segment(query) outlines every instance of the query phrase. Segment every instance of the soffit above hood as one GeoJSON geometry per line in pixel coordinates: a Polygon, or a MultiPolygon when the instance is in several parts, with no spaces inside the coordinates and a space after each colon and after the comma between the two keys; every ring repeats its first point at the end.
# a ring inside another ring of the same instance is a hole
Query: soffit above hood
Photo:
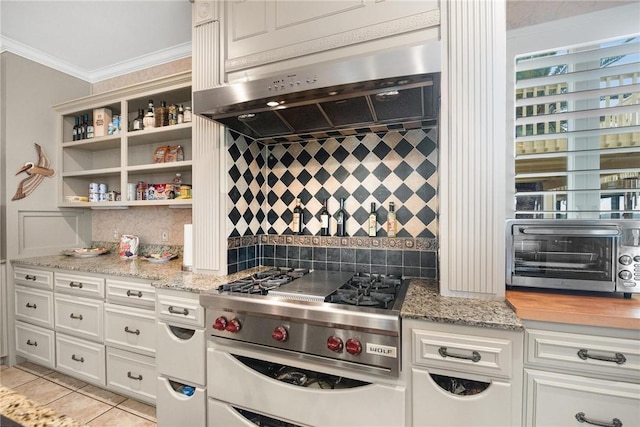
{"type": "Polygon", "coordinates": [[[219,122],[231,129],[255,139],[275,142],[279,139],[289,141],[311,137],[324,132],[348,134],[363,128],[372,131],[395,129],[406,129],[432,126],[437,118],[440,95],[440,51],[439,42],[426,45],[414,46],[341,61],[324,63],[271,76],[195,92],[193,98],[194,113],[219,122]]]}

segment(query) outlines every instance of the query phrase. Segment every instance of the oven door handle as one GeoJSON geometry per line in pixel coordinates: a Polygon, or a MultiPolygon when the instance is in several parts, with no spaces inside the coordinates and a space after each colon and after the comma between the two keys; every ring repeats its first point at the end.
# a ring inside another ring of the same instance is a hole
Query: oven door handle
{"type": "Polygon", "coordinates": [[[607,229],[607,228],[590,229],[582,228],[568,228],[556,227],[552,228],[532,227],[520,227],[519,230],[521,234],[537,235],[562,235],[585,236],[601,236],[614,237],[620,235],[620,231],[616,228],[607,229]]]}

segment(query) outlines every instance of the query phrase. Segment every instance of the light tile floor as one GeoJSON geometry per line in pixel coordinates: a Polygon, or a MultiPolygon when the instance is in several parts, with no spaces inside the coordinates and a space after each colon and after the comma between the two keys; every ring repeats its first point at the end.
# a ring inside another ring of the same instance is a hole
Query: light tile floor
{"type": "Polygon", "coordinates": [[[0,385],[11,389],[25,396],[39,405],[48,407],[61,414],[66,415],[80,423],[91,426],[138,427],[156,427],[156,411],[154,407],[89,384],[30,362],[11,367],[0,365],[0,385]]]}

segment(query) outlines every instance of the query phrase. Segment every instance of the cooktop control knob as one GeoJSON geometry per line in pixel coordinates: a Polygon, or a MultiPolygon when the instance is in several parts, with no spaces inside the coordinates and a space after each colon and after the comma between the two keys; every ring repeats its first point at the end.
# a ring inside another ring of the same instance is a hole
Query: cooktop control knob
{"type": "Polygon", "coordinates": [[[346,351],[351,354],[354,355],[358,355],[361,353],[362,349],[362,345],[359,340],[351,338],[346,341],[345,347],[346,345],[346,351]]]}
{"type": "Polygon", "coordinates": [[[221,317],[216,318],[212,326],[215,330],[217,330],[221,331],[226,329],[228,323],[226,318],[223,316],[219,316],[221,317]]]}
{"type": "Polygon", "coordinates": [[[631,280],[631,279],[633,276],[632,272],[627,270],[623,270],[619,272],[619,277],[624,280],[631,280]]]}
{"type": "Polygon", "coordinates": [[[343,346],[343,340],[336,336],[330,336],[327,340],[327,348],[335,352],[342,352],[343,346]]]}
{"type": "Polygon", "coordinates": [[[230,320],[226,326],[225,330],[232,333],[236,333],[240,331],[241,327],[239,320],[235,318],[230,320]]]}
{"type": "Polygon", "coordinates": [[[272,338],[276,340],[277,341],[283,342],[287,340],[288,336],[287,329],[283,326],[277,326],[272,333],[272,338]]]}
{"type": "Polygon", "coordinates": [[[619,262],[624,265],[630,265],[632,262],[632,257],[628,255],[623,255],[619,257],[619,262]]]}
{"type": "Polygon", "coordinates": [[[634,261],[635,262],[640,263],[640,255],[637,255],[633,257],[634,261]]]}

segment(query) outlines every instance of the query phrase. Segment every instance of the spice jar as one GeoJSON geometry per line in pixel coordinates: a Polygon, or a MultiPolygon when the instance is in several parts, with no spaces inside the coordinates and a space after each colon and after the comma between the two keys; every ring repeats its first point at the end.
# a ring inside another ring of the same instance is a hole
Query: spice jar
{"type": "Polygon", "coordinates": [[[168,115],[167,113],[168,118],[168,125],[176,125],[178,122],[178,109],[177,105],[173,104],[172,104],[167,107],[168,115]]]}

